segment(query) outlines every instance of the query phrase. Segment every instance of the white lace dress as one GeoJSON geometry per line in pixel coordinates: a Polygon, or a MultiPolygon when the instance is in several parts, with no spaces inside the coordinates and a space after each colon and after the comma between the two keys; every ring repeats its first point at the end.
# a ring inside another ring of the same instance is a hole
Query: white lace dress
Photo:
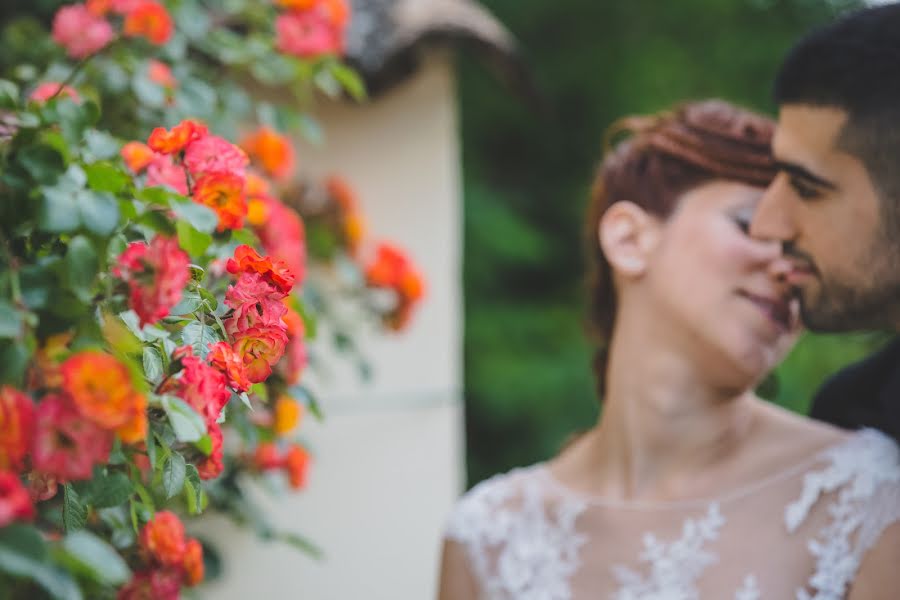
{"type": "Polygon", "coordinates": [[[900,519],[900,455],[894,441],[873,430],[863,430],[799,465],[717,500],[661,504],[614,503],[580,494],[557,483],[544,464],[515,470],[478,484],[459,501],[448,522],[447,538],[461,545],[484,600],[631,600],[760,599],[839,600],[844,598],[865,554],[889,525],[900,519]]]}

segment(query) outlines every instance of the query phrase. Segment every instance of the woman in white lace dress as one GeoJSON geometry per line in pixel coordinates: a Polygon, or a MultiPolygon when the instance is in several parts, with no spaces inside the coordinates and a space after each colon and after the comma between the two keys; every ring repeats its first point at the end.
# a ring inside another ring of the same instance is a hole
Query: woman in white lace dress
{"type": "Polygon", "coordinates": [[[783,277],[788,267],[776,242],[752,239],[747,232],[756,203],[776,171],[768,152],[772,128],[770,121],[718,101],[690,104],[663,116],[625,120],[622,128],[633,134],[606,156],[593,189],[591,214],[593,320],[602,352],[596,364],[604,408],[598,424],[548,462],[516,470],[478,484],[459,501],[448,521],[440,586],[440,600],[617,600],[768,599],[871,600],[900,598],[900,466],[895,443],[876,431],[847,432],[788,413],[759,399],[752,390],[782,359],[797,337],[797,308],[783,277]]]}

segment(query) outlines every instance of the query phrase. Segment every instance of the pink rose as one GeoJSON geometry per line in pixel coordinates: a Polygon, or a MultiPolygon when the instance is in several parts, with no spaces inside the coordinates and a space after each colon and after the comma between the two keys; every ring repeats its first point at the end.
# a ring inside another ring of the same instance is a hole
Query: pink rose
{"type": "Polygon", "coordinates": [[[55,41],[66,49],[69,56],[76,59],[81,59],[91,55],[105,47],[114,38],[114,33],[110,24],[103,18],[94,14],[83,4],[62,6],[54,16],[52,27],[52,36],[55,41]]]}

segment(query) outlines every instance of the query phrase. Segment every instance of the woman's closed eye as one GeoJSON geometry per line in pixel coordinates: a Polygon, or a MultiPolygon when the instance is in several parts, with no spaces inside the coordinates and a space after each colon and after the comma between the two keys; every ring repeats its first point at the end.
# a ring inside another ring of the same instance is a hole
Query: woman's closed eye
{"type": "Polygon", "coordinates": [[[750,228],[755,209],[755,205],[753,206],[739,209],[732,214],[731,217],[734,223],[744,234],[749,236],[750,228]]]}

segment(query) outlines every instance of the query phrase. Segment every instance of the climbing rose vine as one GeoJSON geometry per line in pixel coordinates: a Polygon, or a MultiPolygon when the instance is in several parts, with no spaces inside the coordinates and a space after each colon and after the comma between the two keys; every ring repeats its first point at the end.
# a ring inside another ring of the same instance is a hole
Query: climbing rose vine
{"type": "Polygon", "coordinates": [[[215,547],[189,533],[191,521],[208,511],[220,511],[264,534],[316,555],[315,544],[270,522],[243,487],[254,478],[266,478],[279,490],[301,490],[309,484],[316,458],[303,442],[302,422],[322,412],[305,380],[321,325],[329,328],[353,361],[361,360],[353,341],[355,328],[376,326],[387,334],[408,327],[424,294],[424,280],[409,256],[394,244],[371,239],[355,190],[338,174],[320,182],[306,176],[293,140],[319,134],[310,99],[321,95],[364,100],[363,85],[343,59],[350,13],[346,0],[202,1],[90,0],[61,3],[46,14],[41,7],[16,9],[0,31],[0,260],[0,598],[177,598],[217,569],[215,547]],[[363,318],[356,324],[333,320],[333,303],[356,303],[363,318]],[[258,89],[277,89],[283,105],[255,99],[258,89]]]}

